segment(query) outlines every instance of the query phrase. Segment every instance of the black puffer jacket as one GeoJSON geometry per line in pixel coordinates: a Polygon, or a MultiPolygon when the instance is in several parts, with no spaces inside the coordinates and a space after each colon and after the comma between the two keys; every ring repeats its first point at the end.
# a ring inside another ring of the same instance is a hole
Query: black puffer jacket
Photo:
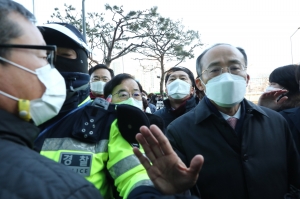
{"type": "Polygon", "coordinates": [[[39,132],[38,128],[31,124],[22,120],[15,116],[5,111],[0,109],[0,169],[0,198],[7,199],[56,199],[85,199],[92,198],[94,199],[101,198],[99,191],[82,177],[64,166],[44,157],[32,150],[32,144],[39,132]]]}

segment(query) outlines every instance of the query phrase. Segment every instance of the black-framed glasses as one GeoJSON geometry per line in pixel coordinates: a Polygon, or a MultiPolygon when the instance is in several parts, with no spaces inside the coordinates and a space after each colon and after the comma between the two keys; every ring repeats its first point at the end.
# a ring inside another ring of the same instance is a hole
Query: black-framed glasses
{"type": "Polygon", "coordinates": [[[46,50],[47,52],[47,60],[53,67],[53,63],[56,59],[56,55],[57,47],[54,45],[28,45],[10,44],[0,44],[0,48],[20,48],[29,49],[46,50]]]}

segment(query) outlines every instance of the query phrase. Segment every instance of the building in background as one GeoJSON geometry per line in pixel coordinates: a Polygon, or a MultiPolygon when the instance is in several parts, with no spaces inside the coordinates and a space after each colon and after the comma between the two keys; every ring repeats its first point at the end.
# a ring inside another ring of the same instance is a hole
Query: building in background
{"type": "Polygon", "coordinates": [[[256,104],[257,104],[259,98],[268,86],[269,84],[269,78],[268,80],[269,75],[262,75],[261,77],[251,78],[250,79],[249,84],[248,84],[246,93],[245,98],[250,101],[256,104]]]}

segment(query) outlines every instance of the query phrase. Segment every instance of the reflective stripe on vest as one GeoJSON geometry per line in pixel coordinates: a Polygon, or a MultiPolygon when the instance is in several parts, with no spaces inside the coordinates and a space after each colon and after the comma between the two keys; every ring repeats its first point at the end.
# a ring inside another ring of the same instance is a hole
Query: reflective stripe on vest
{"type": "MultiPolygon", "coordinates": [[[[107,168],[114,180],[114,183],[117,188],[117,190],[120,194],[120,196],[126,199],[131,191],[135,188],[142,185],[144,184],[138,182],[150,181],[147,173],[144,167],[140,163],[138,159],[134,155],[132,146],[123,138],[118,128],[116,119],[111,126],[109,138],[108,149],[109,158],[107,164],[107,168]]],[[[142,154],[144,152],[142,148],[141,150],[142,154]]]]}
{"type": "Polygon", "coordinates": [[[92,101],[90,98],[90,96],[88,96],[85,100],[78,105],[78,107],[82,106],[83,104],[88,103],[92,101]]]}
{"type": "Polygon", "coordinates": [[[66,138],[49,138],[45,139],[44,143],[42,147],[42,151],[59,151],[57,150],[84,151],[94,153],[103,153],[108,151],[108,140],[101,140],[97,143],[95,144],[89,143],[85,143],[72,138],[66,138]]]}
{"type": "Polygon", "coordinates": [[[131,169],[135,167],[140,165],[140,163],[137,157],[133,154],[133,155],[128,156],[125,158],[124,158],[115,164],[109,169],[109,173],[110,173],[112,178],[115,179],[117,178],[131,169]]]}

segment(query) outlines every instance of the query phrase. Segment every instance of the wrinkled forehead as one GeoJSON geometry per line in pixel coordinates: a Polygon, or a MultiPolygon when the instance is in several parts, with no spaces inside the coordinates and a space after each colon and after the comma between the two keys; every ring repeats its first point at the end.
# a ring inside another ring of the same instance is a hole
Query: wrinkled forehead
{"type": "Polygon", "coordinates": [[[218,64],[222,65],[223,64],[227,64],[231,62],[240,62],[240,63],[245,65],[245,61],[243,55],[236,47],[228,45],[221,45],[214,47],[211,49],[209,49],[203,57],[201,61],[202,69],[202,71],[206,69],[212,64],[218,64]]]}
{"type": "Polygon", "coordinates": [[[132,79],[126,79],[122,81],[121,84],[118,85],[113,89],[118,91],[120,90],[124,90],[129,91],[138,90],[138,91],[140,90],[138,85],[136,81],[132,79]]]}
{"type": "Polygon", "coordinates": [[[169,74],[170,76],[168,77],[176,77],[177,78],[183,76],[189,77],[187,73],[183,71],[176,71],[174,72],[170,72],[169,74]]]}
{"type": "Polygon", "coordinates": [[[189,76],[186,72],[182,71],[176,71],[168,74],[171,76],[169,76],[169,80],[171,78],[176,78],[185,77],[189,79],[191,78],[189,76]]]}

